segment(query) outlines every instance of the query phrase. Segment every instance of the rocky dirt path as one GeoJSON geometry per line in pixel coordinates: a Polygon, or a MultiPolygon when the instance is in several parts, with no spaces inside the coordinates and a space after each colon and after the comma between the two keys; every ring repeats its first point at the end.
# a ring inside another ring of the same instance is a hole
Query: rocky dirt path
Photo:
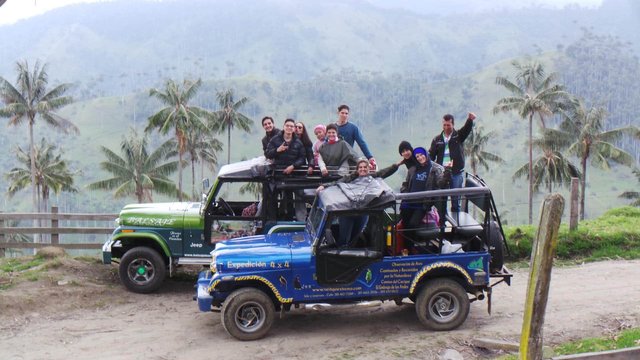
{"type": "MultiPolygon", "coordinates": [[[[192,297],[192,283],[170,281],[159,294],[143,295],[128,293],[118,284],[98,285],[79,296],[51,296],[50,301],[71,303],[61,309],[47,306],[30,309],[20,316],[11,316],[4,307],[0,319],[0,359],[233,359],[243,358],[260,359],[434,359],[447,348],[457,349],[466,359],[482,358],[492,355],[470,346],[471,339],[480,337],[511,341],[519,341],[527,276],[526,270],[516,270],[511,287],[501,285],[494,288],[492,316],[486,313],[486,301],[472,303],[469,319],[456,331],[440,333],[427,331],[420,326],[412,305],[398,306],[390,302],[378,306],[343,308],[330,311],[298,310],[286,314],[274,324],[267,338],[252,342],[239,342],[227,335],[221,325],[219,313],[200,313],[192,297]],[[91,303],[90,309],[81,305],[83,301],[91,303]]],[[[630,261],[609,261],[555,268],[552,277],[552,287],[546,315],[545,334],[546,345],[589,336],[598,336],[631,326],[640,326],[640,260],[630,261]]],[[[34,292],[23,300],[33,301],[34,292]]],[[[17,295],[0,292],[0,297],[17,295]]]]}

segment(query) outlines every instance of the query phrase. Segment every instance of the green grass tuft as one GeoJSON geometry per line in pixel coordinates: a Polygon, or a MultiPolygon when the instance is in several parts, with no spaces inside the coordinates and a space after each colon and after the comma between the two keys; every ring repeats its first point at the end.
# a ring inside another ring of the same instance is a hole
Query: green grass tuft
{"type": "MultiPolygon", "coordinates": [[[[599,218],[579,223],[577,231],[569,231],[568,226],[561,225],[558,236],[557,258],[561,260],[573,260],[580,259],[586,261],[590,261],[610,259],[635,259],[640,258],[640,209],[633,207],[623,207],[608,211],[599,218]]],[[[508,226],[504,229],[511,255],[510,261],[522,261],[530,257],[533,240],[536,235],[536,226],[508,226]]]]}
{"type": "Polygon", "coordinates": [[[13,272],[18,272],[27,270],[31,268],[36,267],[44,263],[44,259],[38,258],[11,258],[6,260],[2,259],[0,261],[0,271],[8,273],[13,272]]]}
{"type": "Polygon", "coordinates": [[[560,345],[554,348],[554,352],[559,355],[579,354],[580,353],[604,351],[622,349],[637,346],[640,344],[640,328],[631,329],[625,330],[613,336],[596,338],[589,338],[560,345]]]}

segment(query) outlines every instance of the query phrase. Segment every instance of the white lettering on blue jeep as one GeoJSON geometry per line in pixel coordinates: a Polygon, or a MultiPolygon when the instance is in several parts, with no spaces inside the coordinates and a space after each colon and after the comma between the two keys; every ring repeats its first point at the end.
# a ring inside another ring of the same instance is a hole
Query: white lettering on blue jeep
{"type": "Polygon", "coordinates": [[[227,267],[230,268],[234,269],[253,268],[266,268],[267,266],[266,262],[262,261],[256,261],[236,262],[228,261],[227,263],[227,267]]]}
{"type": "Polygon", "coordinates": [[[203,244],[197,243],[191,243],[190,246],[192,248],[202,248],[203,246],[203,244]]]}

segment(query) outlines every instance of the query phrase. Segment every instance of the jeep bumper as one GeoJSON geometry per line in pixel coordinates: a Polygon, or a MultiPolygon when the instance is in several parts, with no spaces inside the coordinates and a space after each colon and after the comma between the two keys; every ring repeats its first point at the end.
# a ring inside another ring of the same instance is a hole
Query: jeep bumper
{"type": "Polygon", "coordinates": [[[199,274],[197,283],[196,288],[196,299],[198,306],[199,310],[203,312],[211,312],[212,306],[213,298],[209,292],[210,281],[212,275],[210,271],[204,271],[199,274]]]}
{"type": "Polygon", "coordinates": [[[102,260],[103,264],[110,264],[112,260],[111,252],[111,248],[114,242],[111,238],[108,241],[103,244],[102,251],[102,260]]]}

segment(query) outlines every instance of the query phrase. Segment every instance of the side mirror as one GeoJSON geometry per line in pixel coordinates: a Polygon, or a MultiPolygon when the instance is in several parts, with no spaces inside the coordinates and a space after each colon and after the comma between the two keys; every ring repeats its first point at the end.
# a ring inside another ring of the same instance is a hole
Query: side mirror
{"type": "Polygon", "coordinates": [[[210,183],[208,178],[206,178],[202,180],[203,193],[206,193],[210,186],[210,183]]]}

